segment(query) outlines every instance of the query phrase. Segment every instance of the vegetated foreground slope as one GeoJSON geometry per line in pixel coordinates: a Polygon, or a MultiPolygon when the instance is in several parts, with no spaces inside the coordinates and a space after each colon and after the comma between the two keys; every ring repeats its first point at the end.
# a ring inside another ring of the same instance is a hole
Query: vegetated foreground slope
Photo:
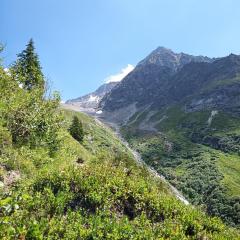
{"type": "Polygon", "coordinates": [[[199,210],[190,206],[186,206],[174,197],[164,183],[152,177],[146,169],[137,165],[129,151],[125,147],[115,136],[110,129],[104,128],[93,119],[83,114],[69,111],[61,111],[59,107],[59,98],[56,94],[48,98],[44,97],[43,77],[37,56],[34,51],[33,43],[31,40],[20,56],[18,60],[9,71],[4,71],[0,65],[0,170],[0,239],[239,239],[239,232],[226,226],[217,218],[211,218],[199,210]],[[84,135],[79,142],[73,139],[68,130],[74,115],[79,118],[83,125],[84,135]]]}
{"type": "MultiPolygon", "coordinates": [[[[7,239],[23,238],[30,239],[37,238],[60,239],[113,239],[171,239],[175,238],[186,239],[206,238],[211,239],[239,239],[238,233],[225,227],[218,218],[208,218],[204,213],[190,206],[186,206],[174,197],[162,182],[149,175],[148,171],[136,164],[127,150],[114,136],[111,131],[101,127],[94,120],[83,114],[68,111],[64,113],[68,120],[65,125],[68,126],[72,115],[77,115],[83,123],[85,134],[85,141],[81,144],[72,139],[64,128],[59,132],[60,146],[54,157],[43,156],[43,148],[28,149],[28,153],[17,148],[13,148],[19,155],[17,165],[13,165],[8,171],[19,171],[21,178],[1,194],[1,239],[7,239]],[[26,155],[30,155],[28,160],[33,162],[35,172],[28,170],[26,155]],[[42,166],[35,164],[40,157],[42,161],[42,166]]],[[[11,163],[11,158],[7,161],[11,163]]]]}
{"type": "Polygon", "coordinates": [[[104,97],[100,105],[103,111],[102,118],[121,124],[123,134],[130,144],[141,153],[144,160],[167,178],[173,184],[195,205],[199,205],[211,215],[219,216],[229,225],[240,226],[240,156],[240,137],[239,133],[240,123],[240,56],[232,54],[226,57],[214,59],[200,57],[188,56],[188,61],[183,61],[184,54],[175,54],[171,50],[159,48],[155,50],[147,58],[140,62],[134,70],[108,94],[104,97]]]}

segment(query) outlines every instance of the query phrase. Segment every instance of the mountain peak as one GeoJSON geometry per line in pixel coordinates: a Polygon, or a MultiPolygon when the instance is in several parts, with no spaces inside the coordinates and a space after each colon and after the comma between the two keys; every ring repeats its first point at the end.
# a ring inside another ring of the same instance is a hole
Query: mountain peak
{"type": "Polygon", "coordinates": [[[210,58],[202,56],[195,56],[183,53],[176,53],[170,49],[160,46],[154,50],[144,59],[140,62],[139,62],[138,66],[146,65],[151,64],[167,67],[175,71],[179,69],[185,65],[191,62],[210,62],[214,61],[210,58]]]}
{"type": "Polygon", "coordinates": [[[165,53],[174,53],[171,49],[161,46],[157,47],[154,51],[153,49],[152,53],[162,53],[160,54],[165,53]]]}
{"type": "Polygon", "coordinates": [[[180,54],[176,53],[172,50],[168,48],[166,48],[162,46],[158,47],[149,54],[143,61],[148,59],[149,60],[155,57],[156,58],[163,58],[169,56],[175,57],[179,55],[180,54]]]}
{"type": "Polygon", "coordinates": [[[239,61],[240,57],[240,56],[232,53],[227,57],[231,60],[234,61],[239,61]]]}

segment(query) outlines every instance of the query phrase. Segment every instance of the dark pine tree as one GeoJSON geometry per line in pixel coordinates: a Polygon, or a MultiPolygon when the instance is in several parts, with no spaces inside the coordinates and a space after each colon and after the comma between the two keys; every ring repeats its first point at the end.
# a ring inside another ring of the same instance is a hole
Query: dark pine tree
{"type": "Polygon", "coordinates": [[[24,89],[29,90],[36,88],[44,90],[44,76],[42,72],[38,56],[36,52],[35,51],[34,43],[32,39],[31,38],[28,44],[27,43],[26,49],[21,52],[21,53],[17,55],[17,60],[13,66],[14,77],[15,77],[18,82],[22,84],[24,89]]]}
{"type": "Polygon", "coordinates": [[[70,126],[69,131],[72,137],[79,142],[82,142],[83,140],[84,134],[82,125],[81,120],[80,122],[77,116],[74,116],[72,120],[72,122],[70,126]]]}

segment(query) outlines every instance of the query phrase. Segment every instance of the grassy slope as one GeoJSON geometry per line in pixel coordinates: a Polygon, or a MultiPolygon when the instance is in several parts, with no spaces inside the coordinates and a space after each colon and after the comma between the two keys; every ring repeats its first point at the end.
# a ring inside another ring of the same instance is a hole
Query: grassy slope
{"type": "Polygon", "coordinates": [[[220,172],[222,172],[224,176],[223,183],[228,189],[229,190],[229,194],[233,196],[240,196],[240,159],[238,155],[228,154],[219,153],[219,160],[218,165],[220,172]]]}
{"type": "Polygon", "coordinates": [[[212,198],[220,199],[218,204],[216,204],[216,209],[208,209],[211,214],[215,214],[220,216],[229,223],[239,225],[240,208],[238,207],[240,194],[240,180],[239,176],[240,168],[239,146],[238,139],[240,127],[240,119],[220,112],[214,117],[210,126],[207,124],[211,111],[196,112],[187,114],[182,111],[180,106],[175,106],[164,111],[156,113],[151,120],[155,122],[164,116],[168,116],[155,126],[161,134],[143,132],[138,130],[139,119],[122,129],[123,132],[133,146],[141,152],[145,161],[163,174],[187,196],[193,203],[198,204],[215,205],[208,199],[207,195],[219,190],[221,194],[212,198]],[[215,138],[221,138],[222,143],[215,146],[215,138]],[[226,208],[236,206],[228,210],[224,209],[224,205],[226,208]],[[173,146],[169,150],[169,143],[173,146]],[[238,198],[233,201],[234,197],[238,198]]]}
{"type": "Polygon", "coordinates": [[[207,217],[200,211],[189,206],[185,206],[171,195],[165,185],[149,175],[147,171],[136,164],[127,150],[118,140],[110,130],[99,125],[91,118],[83,114],[69,111],[65,111],[66,120],[66,129],[73,114],[78,116],[82,120],[85,131],[85,139],[82,145],[71,138],[64,128],[59,134],[60,147],[54,156],[50,157],[43,149],[29,149],[25,147],[21,149],[10,148],[8,159],[0,159],[1,166],[8,166],[1,175],[6,175],[6,171],[19,171],[21,175],[21,180],[10,187],[6,193],[2,191],[0,203],[0,239],[7,239],[134,239],[207,239],[239,239],[238,233],[234,230],[226,228],[219,219],[207,217]]]}

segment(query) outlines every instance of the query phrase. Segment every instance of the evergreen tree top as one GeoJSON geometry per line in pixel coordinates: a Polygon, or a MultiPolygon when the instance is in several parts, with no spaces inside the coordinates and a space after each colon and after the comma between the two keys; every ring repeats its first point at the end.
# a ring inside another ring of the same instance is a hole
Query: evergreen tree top
{"type": "Polygon", "coordinates": [[[44,87],[44,78],[37,53],[35,51],[34,43],[33,39],[30,39],[30,40],[26,46],[26,50],[25,48],[21,53],[16,56],[18,57],[13,67],[14,68],[15,76],[19,82],[20,83],[22,83],[24,88],[28,90],[30,90],[34,88],[38,88],[43,89],[44,87]]]}
{"type": "Polygon", "coordinates": [[[75,115],[74,114],[71,125],[70,126],[69,131],[73,138],[80,142],[84,141],[83,140],[84,135],[83,128],[82,124],[78,117],[75,115]]]}

